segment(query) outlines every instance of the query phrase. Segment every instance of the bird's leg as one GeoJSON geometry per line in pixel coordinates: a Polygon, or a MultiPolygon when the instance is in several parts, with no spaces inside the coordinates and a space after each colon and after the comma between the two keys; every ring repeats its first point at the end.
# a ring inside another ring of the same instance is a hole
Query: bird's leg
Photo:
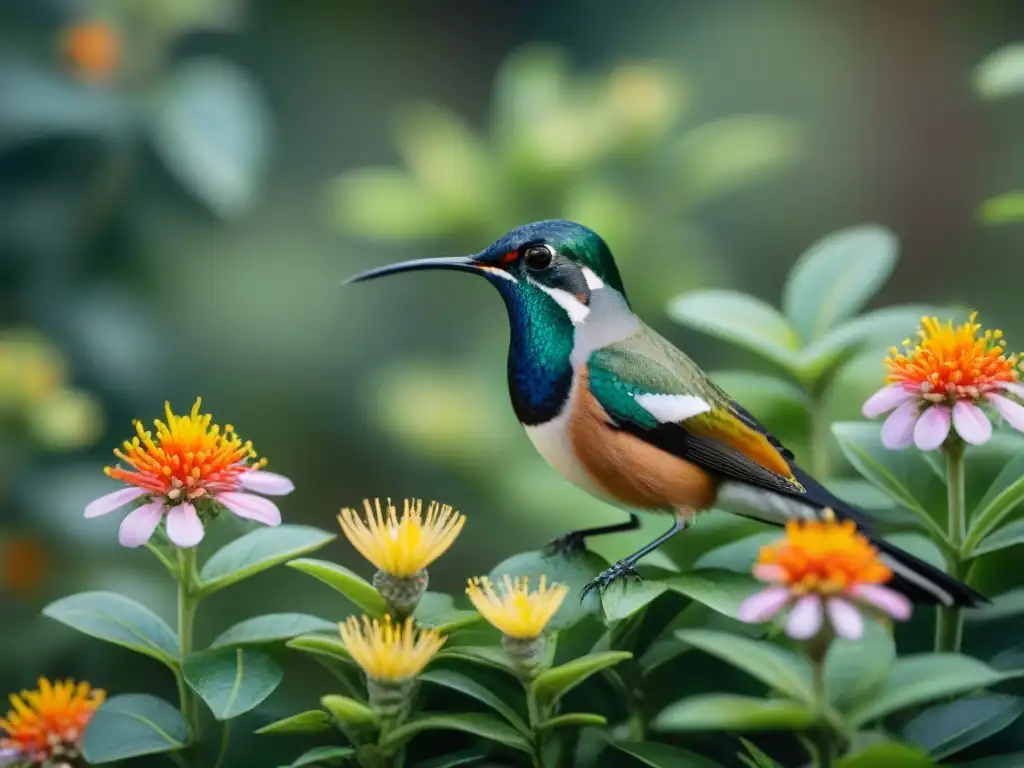
{"type": "Polygon", "coordinates": [[[603,590],[618,579],[632,575],[639,577],[635,569],[636,563],[645,556],[656,549],[669,539],[689,526],[689,520],[677,514],[672,528],[636,552],[619,561],[604,571],[586,585],[581,592],[580,599],[581,601],[592,591],[596,588],[603,590]]]}
{"type": "Polygon", "coordinates": [[[627,522],[573,531],[558,537],[547,543],[544,548],[546,552],[554,554],[570,554],[585,550],[585,539],[589,537],[636,530],[640,528],[640,520],[636,514],[630,514],[630,518],[627,522]]]}

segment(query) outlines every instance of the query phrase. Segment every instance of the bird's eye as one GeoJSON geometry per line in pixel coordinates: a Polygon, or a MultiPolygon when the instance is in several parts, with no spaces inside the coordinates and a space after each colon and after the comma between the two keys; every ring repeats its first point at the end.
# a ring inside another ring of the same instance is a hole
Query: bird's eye
{"type": "Polygon", "coordinates": [[[541,244],[530,246],[524,251],[524,260],[528,269],[536,271],[544,270],[550,266],[552,262],[554,254],[550,246],[541,244]]]}

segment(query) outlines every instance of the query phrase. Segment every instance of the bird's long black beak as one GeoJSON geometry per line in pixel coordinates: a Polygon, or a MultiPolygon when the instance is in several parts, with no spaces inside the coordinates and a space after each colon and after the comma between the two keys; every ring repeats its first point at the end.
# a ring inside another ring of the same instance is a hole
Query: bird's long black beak
{"type": "Polygon", "coordinates": [[[365,281],[397,273],[421,270],[450,270],[480,273],[484,270],[473,256],[464,256],[462,257],[449,257],[418,259],[398,263],[368,270],[355,275],[343,281],[343,285],[365,281]]]}

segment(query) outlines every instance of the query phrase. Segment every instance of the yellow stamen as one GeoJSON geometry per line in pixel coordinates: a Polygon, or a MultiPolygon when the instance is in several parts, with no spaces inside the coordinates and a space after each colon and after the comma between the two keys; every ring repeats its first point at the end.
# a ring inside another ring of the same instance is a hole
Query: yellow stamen
{"type": "Polygon", "coordinates": [[[506,636],[519,639],[528,639],[538,637],[558,610],[568,592],[568,588],[561,584],[546,585],[546,577],[541,575],[537,591],[529,593],[527,577],[512,579],[505,574],[500,593],[486,576],[470,580],[466,592],[480,614],[506,636]]]}
{"type": "Polygon", "coordinates": [[[390,616],[386,616],[384,622],[364,616],[359,619],[351,616],[339,625],[340,635],[349,653],[370,679],[378,681],[398,682],[410,679],[418,675],[447,640],[432,629],[414,629],[412,617],[407,618],[403,624],[394,624],[390,616]]]}

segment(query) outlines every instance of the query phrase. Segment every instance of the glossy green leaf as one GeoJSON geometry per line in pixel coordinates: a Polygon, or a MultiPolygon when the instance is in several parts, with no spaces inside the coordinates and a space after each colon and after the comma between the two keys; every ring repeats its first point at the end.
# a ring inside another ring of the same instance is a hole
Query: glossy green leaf
{"type": "Polygon", "coordinates": [[[608,622],[619,621],[627,618],[642,610],[649,604],[660,596],[667,588],[665,584],[657,580],[646,580],[639,582],[624,580],[611,586],[601,594],[601,601],[605,617],[608,622]]]}
{"type": "Polygon", "coordinates": [[[684,595],[726,616],[736,618],[740,603],[758,588],[759,584],[748,575],[725,570],[707,569],[698,569],[665,579],[664,584],[668,589],[684,595]]]}
{"type": "Polygon", "coordinates": [[[423,626],[430,627],[445,635],[473,624],[483,619],[475,610],[456,609],[454,599],[447,594],[428,591],[424,594],[413,615],[417,623],[423,626]]]}
{"type": "Polygon", "coordinates": [[[677,322],[752,351],[788,370],[796,366],[798,342],[795,332],[780,312],[770,305],[752,296],[738,292],[723,290],[707,290],[688,293],[674,299],[667,307],[668,315],[677,322]]]}
{"type": "Polygon", "coordinates": [[[686,530],[685,535],[676,536],[668,540],[658,551],[666,553],[682,572],[688,571],[709,552],[737,540],[764,532],[764,524],[744,517],[719,510],[712,509],[697,516],[690,527],[686,530]]]}
{"type": "Polygon", "coordinates": [[[124,596],[110,592],[95,591],[74,594],[51,603],[42,610],[43,614],[83,633],[152,657],[171,667],[177,666],[179,653],[177,636],[166,623],[144,606],[124,596]]]}
{"type": "Polygon", "coordinates": [[[186,683],[207,703],[217,720],[229,720],[253,709],[268,697],[279,685],[283,677],[283,672],[270,656],[256,648],[238,647],[204,651],[187,656],[183,668],[183,673],[186,683]]]}
{"type": "MultiPolygon", "coordinates": [[[[996,595],[991,600],[990,604],[980,606],[964,613],[965,621],[972,623],[980,623],[1004,620],[1024,614],[1024,587],[1018,587],[996,595]]],[[[999,553],[985,558],[977,562],[982,565],[988,565],[990,561],[998,561],[1000,555],[1005,553],[999,553]]],[[[976,575],[972,573],[972,582],[976,582],[976,575]]],[[[1016,573],[1009,574],[1016,582],[1016,573]]]]}
{"type": "Polygon", "coordinates": [[[1024,500],[1024,456],[1018,455],[1011,458],[996,478],[985,495],[979,503],[971,516],[969,532],[962,549],[969,555],[974,555],[984,539],[998,529],[1006,519],[1024,500]]]}
{"type": "Polygon", "coordinates": [[[1024,543],[1024,520],[1016,520],[996,530],[980,541],[969,555],[974,558],[1009,548],[1024,543]]]}
{"type": "MultiPolygon", "coordinates": [[[[779,540],[781,535],[778,529],[762,530],[758,533],[735,540],[708,552],[697,561],[693,567],[697,570],[707,569],[712,570],[725,570],[741,574],[749,579],[752,566],[756,561],[763,546],[779,540]]],[[[751,594],[754,590],[753,586],[749,586],[745,596],[751,594]]]]}
{"type": "Polygon", "coordinates": [[[631,756],[636,760],[652,768],[720,768],[719,764],[683,748],[656,742],[623,742],[609,741],[609,746],[631,756]]]}
{"type": "Polygon", "coordinates": [[[782,308],[794,329],[807,342],[820,338],[840,322],[856,314],[890,278],[897,260],[898,243],[891,231],[876,225],[864,225],[833,232],[815,243],[800,257],[790,272],[783,293],[782,308]]]}
{"type": "Polygon", "coordinates": [[[292,559],[319,549],[334,539],[334,535],[309,526],[283,525],[274,528],[266,527],[257,529],[231,542],[212,555],[202,567],[200,575],[202,584],[201,595],[206,596],[237,582],[292,559]]]}
{"type": "Polygon", "coordinates": [[[975,72],[975,87],[982,96],[989,99],[1003,98],[1024,92],[1024,43],[1013,43],[998,49],[984,58],[978,65],[975,72]]]}
{"type": "Polygon", "coordinates": [[[318,632],[337,632],[337,624],[307,614],[291,613],[279,613],[254,617],[243,621],[231,627],[216,638],[211,644],[212,648],[235,645],[265,644],[288,640],[304,634],[318,632]]]}
{"type": "Polygon", "coordinates": [[[891,633],[877,621],[865,620],[864,635],[858,640],[854,641],[838,638],[830,645],[826,658],[825,681],[829,700],[840,710],[845,710],[858,701],[868,696],[884,682],[896,657],[896,649],[891,633]]]}
{"type": "Polygon", "coordinates": [[[418,764],[418,768],[457,768],[461,766],[474,765],[491,756],[491,749],[476,747],[444,755],[418,764]]]}
{"type": "Polygon", "coordinates": [[[992,196],[984,201],[979,207],[977,213],[978,218],[984,223],[990,225],[1012,224],[1024,222],[1024,191],[1016,190],[992,196]]]}
{"type": "Polygon", "coordinates": [[[746,759],[753,768],[784,768],[767,754],[750,741],[740,736],[739,740],[746,751],[746,755],[742,754],[737,755],[742,759],[746,759]]]}
{"type": "Polygon", "coordinates": [[[936,765],[928,755],[920,750],[897,742],[884,741],[875,743],[841,758],[835,762],[835,768],[927,768],[936,765]]]}
{"type": "Polygon", "coordinates": [[[304,635],[294,638],[286,643],[286,647],[316,655],[340,660],[346,662],[351,662],[351,657],[339,636],[315,635],[304,635]]]}
{"type": "Polygon", "coordinates": [[[553,717],[540,723],[538,727],[541,731],[554,730],[559,728],[576,727],[607,726],[607,720],[604,716],[591,713],[568,713],[553,717]]]}
{"type": "Polygon", "coordinates": [[[321,698],[321,703],[328,712],[342,724],[358,728],[374,724],[378,721],[375,712],[366,704],[353,698],[337,695],[328,695],[321,698]]]}
{"type": "Polygon", "coordinates": [[[356,755],[354,748],[346,747],[319,746],[305,752],[284,768],[313,768],[319,766],[326,766],[343,765],[356,755]]]}
{"type": "Polygon", "coordinates": [[[512,727],[494,716],[476,713],[429,715],[415,718],[388,732],[382,739],[380,745],[383,750],[396,750],[417,735],[428,731],[441,730],[454,730],[474,735],[525,752],[530,753],[530,744],[524,736],[512,727]]]}
{"type": "Polygon", "coordinates": [[[999,694],[986,694],[980,696],[965,698],[932,707],[914,717],[902,730],[902,739],[920,747],[938,760],[955,754],[1002,731],[1016,721],[1024,711],[1024,702],[1019,697],[999,694]]]}
{"type": "Polygon", "coordinates": [[[281,734],[304,733],[316,733],[330,730],[333,728],[330,717],[327,713],[321,710],[308,710],[273,722],[255,731],[256,734],[281,734]]]}
{"type": "Polygon", "coordinates": [[[848,718],[854,726],[861,726],[893,712],[929,702],[947,696],[983,688],[1000,681],[1003,676],[982,662],[966,656],[950,653],[934,653],[908,656],[898,659],[892,667],[889,675],[877,693],[848,712],[848,718]]]}
{"type": "Polygon", "coordinates": [[[532,684],[533,689],[539,699],[550,705],[555,703],[570,690],[601,670],[611,667],[633,656],[630,652],[608,651],[580,657],[561,665],[544,671],[535,678],[532,684]]]}
{"type": "Polygon", "coordinates": [[[528,577],[530,585],[535,588],[541,575],[545,575],[548,584],[560,583],[568,586],[569,594],[547,627],[551,630],[560,630],[570,627],[586,616],[600,611],[600,598],[594,591],[581,603],[578,596],[584,587],[609,565],[602,557],[590,551],[565,556],[559,555],[547,555],[542,552],[534,551],[514,555],[494,567],[489,575],[490,580],[499,583],[505,574],[511,577],[528,577]]]}
{"type": "Polygon", "coordinates": [[[271,115],[260,89],[245,70],[227,61],[208,57],[190,57],[177,65],[166,79],[157,99],[152,102],[153,111],[151,129],[155,149],[167,168],[194,195],[220,216],[233,218],[249,210],[257,196],[258,184],[270,151],[271,115]]]}
{"type": "Polygon", "coordinates": [[[944,483],[933,471],[921,453],[915,448],[908,448],[898,451],[887,450],[881,443],[881,425],[875,422],[841,422],[832,425],[832,430],[845,456],[863,476],[895,501],[913,513],[918,521],[936,542],[948,542],[944,526],[945,514],[946,492],[944,483]]]}
{"type": "Polygon", "coordinates": [[[170,704],[158,698],[144,694],[126,694],[113,697],[105,701],[93,716],[83,736],[82,747],[83,754],[90,764],[111,763],[139,756],[174,751],[184,748],[190,741],[188,727],[180,712],[170,704]]]}
{"type": "Polygon", "coordinates": [[[383,617],[388,611],[388,604],[372,585],[345,567],[326,561],[307,558],[302,558],[288,562],[288,566],[314,577],[338,591],[364,612],[373,617],[383,617]]]}
{"type": "Polygon", "coordinates": [[[518,676],[518,671],[501,648],[490,646],[459,646],[449,647],[445,646],[436,656],[437,659],[452,659],[485,666],[506,672],[514,676],[518,676]]]}
{"type": "Polygon", "coordinates": [[[810,671],[806,662],[795,654],[767,643],[724,632],[704,629],[688,629],[675,632],[677,638],[746,672],[775,690],[801,701],[810,702],[812,698],[810,671]]]}
{"type": "Polygon", "coordinates": [[[662,711],[655,719],[653,725],[656,729],[667,731],[746,731],[769,730],[803,730],[816,722],[816,714],[805,705],[792,701],[776,699],[764,699],[728,694],[702,694],[674,703],[662,711]]]}
{"type": "Polygon", "coordinates": [[[455,670],[434,668],[425,671],[420,674],[419,679],[428,682],[465,694],[488,706],[503,717],[518,730],[526,735],[530,734],[530,729],[523,719],[514,709],[492,690],[469,676],[455,670]]]}

